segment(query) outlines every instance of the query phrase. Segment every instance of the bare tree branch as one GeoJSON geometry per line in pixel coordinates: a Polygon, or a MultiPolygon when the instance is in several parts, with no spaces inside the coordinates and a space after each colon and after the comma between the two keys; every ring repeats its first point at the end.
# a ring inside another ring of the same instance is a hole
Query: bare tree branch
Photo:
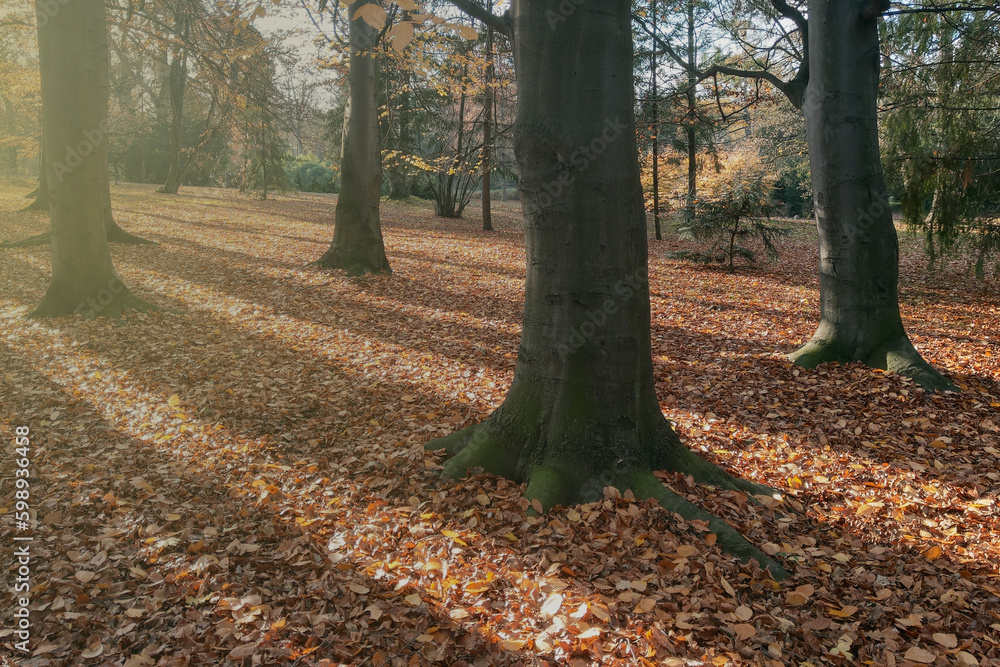
{"type": "Polygon", "coordinates": [[[480,21],[497,32],[501,33],[509,38],[513,38],[513,28],[507,15],[500,17],[492,13],[480,5],[474,0],[447,0],[453,5],[461,11],[480,21]]]}

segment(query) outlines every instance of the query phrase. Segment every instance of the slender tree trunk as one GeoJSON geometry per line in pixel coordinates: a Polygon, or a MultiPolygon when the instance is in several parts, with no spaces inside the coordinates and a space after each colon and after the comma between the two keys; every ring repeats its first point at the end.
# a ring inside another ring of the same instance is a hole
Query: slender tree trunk
{"type": "MultiPolygon", "coordinates": [[[[398,151],[404,151],[411,150],[410,116],[412,112],[410,86],[410,74],[407,70],[398,73],[404,77],[403,86],[399,96],[399,107],[397,115],[398,121],[398,151]]],[[[389,199],[394,200],[407,200],[410,195],[410,184],[406,169],[398,162],[388,169],[389,189],[389,199]]],[[[386,93],[387,105],[389,98],[389,77],[386,75],[386,93]]]]}
{"type": "Polygon", "coordinates": [[[666,489],[652,473],[657,469],[683,470],[699,481],[760,493],[761,487],[734,478],[685,449],[660,410],[654,389],[650,339],[650,308],[647,277],[647,233],[633,114],[631,13],[629,2],[606,3],[599,11],[577,10],[553,30],[547,16],[558,15],[559,0],[513,0],[512,15],[518,88],[515,151],[520,169],[522,203],[526,219],[527,273],[522,335],[514,379],[504,403],[482,423],[428,444],[452,454],[444,473],[458,478],[474,465],[527,484],[526,497],[539,500],[543,509],[559,504],[598,500],[605,486],[632,489],[637,497],[652,497],[684,517],[706,520],[724,548],[744,559],[755,558],[779,577],[785,572],[730,527],[666,489]]]}
{"type": "Polygon", "coordinates": [[[954,385],[920,357],[904,330],[898,304],[898,244],[881,165],[876,116],[879,57],[878,24],[862,19],[859,6],[842,0],[811,0],[809,4],[810,77],[803,106],[807,127],[815,211],[819,236],[820,262],[821,320],[813,339],[789,358],[808,369],[826,361],[848,362],[857,361],[908,376],[929,390],[955,389],[954,385]]]}
{"type": "Polygon", "coordinates": [[[461,218],[466,203],[461,190],[462,177],[458,173],[458,168],[465,168],[463,154],[465,134],[465,116],[467,96],[465,85],[468,75],[468,67],[466,63],[461,77],[462,85],[459,104],[458,125],[455,156],[451,162],[451,167],[447,173],[439,176],[441,188],[437,203],[437,215],[452,218],[461,218]]]}
{"type": "MultiPolygon", "coordinates": [[[[687,141],[687,210],[691,213],[697,194],[697,138],[695,124],[697,113],[696,91],[697,79],[693,73],[688,73],[687,100],[688,104],[686,133],[687,141]]],[[[694,0],[688,0],[687,12],[688,23],[687,27],[688,47],[688,58],[692,68],[697,67],[697,58],[695,38],[694,5],[694,0]]]]}
{"type": "MultiPolygon", "coordinates": [[[[177,194],[181,183],[181,165],[180,161],[183,144],[182,130],[183,124],[183,105],[187,78],[186,57],[183,46],[177,46],[170,63],[170,67],[168,84],[171,115],[171,148],[169,168],[166,180],[159,192],[167,194],[177,194]]],[[[182,10],[178,8],[175,17],[175,23],[174,32],[177,39],[182,39],[186,32],[186,19],[182,10]]]]}
{"type": "MultiPolygon", "coordinates": [[[[350,21],[349,36],[350,45],[349,68],[349,96],[345,115],[341,167],[341,187],[337,202],[334,237],[329,250],[313,264],[321,267],[345,269],[350,276],[371,273],[391,273],[384,247],[379,212],[382,178],[376,98],[377,82],[375,43],[376,30],[359,18],[350,21]]],[[[358,0],[349,7],[351,18],[370,0],[358,0]]]]}
{"type": "Polygon", "coordinates": [[[39,23],[39,54],[42,88],[43,118],[52,226],[52,278],[47,293],[29,316],[36,317],[58,316],[78,311],[94,316],[116,317],[129,308],[148,309],[149,305],[132,296],[114,271],[105,232],[105,210],[101,171],[107,164],[108,111],[107,107],[108,55],[104,2],[100,0],[68,0],[58,12],[39,23]]]}
{"type": "MultiPolygon", "coordinates": [[[[659,200],[659,175],[658,152],[658,111],[659,107],[658,92],[656,48],[654,43],[654,47],[651,51],[651,60],[652,120],[652,170],[653,204],[655,238],[662,241],[659,200]]],[[[656,33],[657,21],[656,1],[651,0],[651,15],[653,32],[656,33]]]]}
{"type": "Polygon", "coordinates": [[[44,133],[43,133],[40,152],[39,163],[39,185],[35,192],[35,198],[33,202],[22,209],[21,212],[40,210],[48,210],[49,206],[49,199],[44,141],[44,133]]]}
{"type": "MultiPolygon", "coordinates": [[[[487,28],[486,51],[487,49],[486,89],[485,87],[483,138],[483,166],[481,188],[482,194],[483,231],[492,231],[491,189],[493,109],[493,28],[487,28]]],[[[488,7],[492,12],[492,1],[488,7]]]]}

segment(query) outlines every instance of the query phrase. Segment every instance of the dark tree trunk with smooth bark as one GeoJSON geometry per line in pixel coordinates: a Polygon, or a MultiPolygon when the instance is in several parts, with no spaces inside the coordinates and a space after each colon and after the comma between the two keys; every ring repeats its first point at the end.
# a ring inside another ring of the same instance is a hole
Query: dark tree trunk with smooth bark
{"type": "Polygon", "coordinates": [[[820,253],[821,322],[812,340],[789,357],[797,364],[810,368],[827,361],[848,362],[855,361],[910,377],[928,390],[955,390],[955,386],[920,357],[905,332],[898,305],[898,245],[879,153],[876,109],[879,65],[879,41],[876,21],[863,19],[861,5],[841,0],[812,0],[809,4],[809,79],[803,109],[806,121],[820,253]]]}
{"type": "Polygon", "coordinates": [[[38,30],[46,161],[52,228],[52,277],[47,293],[29,316],[50,317],[79,312],[94,316],[118,317],[125,309],[148,309],[149,305],[134,297],[122,283],[114,270],[105,231],[105,192],[101,175],[107,164],[107,121],[108,51],[104,4],[102,0],[68,0],[55,15],[41,22],[38,30]]]}
{"type": "MultiPolygon", "coordinates": [[[[697,193],[697,136],[695,124],[698,114],[696,95],[697,78],[693,73],[689,73],[686,96],[688,105],[686,134],[687,146],[687,190],[686,203],[688,215],[693,215],[693,208],[697,193]]],[[[687,11],[687,55],[692,68],[697,67],[697,56],[695,38],[694,7],[694,0],[688,0],[687,11]]]]}
{"type": "MultiPolygon", "coordinates": [[[[334,238],[327,252],[313,264],[325,268],[344,269],[351,275],[391,272],[384,248],[379,211],[382,177],[376,98],[377,82],[375,43],[376,31],[362,19],[350,20],[349,90],[342,145],[341,184],[336,209],[334,238]]],[[[368,0],[360,0],[350,5],[349,14],[352,18],[368,0]]]]}
{"type": "MultiPolygon", "coordinates": [[[[487,58],[486,81],[484,106],[483,143],[483,166],[481,186],[482,196],[482,215],[484,231],[492,231],[492,198],[491,185],[493,141],[492,134],[494,120],[493,57],[493,29],[488,27],[486,44],[487,58]]],[[[492,1],[488,6],[492,11],[492,1]]]]}
{"type": "MultiPolygon", "coordinates": [[[[181,185],[182,175],[181,155],[182,147],[183,105],[186,86],[187,68],[187,56],[182,47],[178,45],[171,59],[168,80],[169,103],[171,112],[171,144],[170,161],[166,181],[158,191],[167,194],[177,194],[181,185]]],[[[174,33],[178,40],[185,39],[187,30],[187,21],[183,9],[178,7],[175,14],[174,33]]]]}
{"type": "Polygon", "coordinates": [[[778,577],[785,574],[776,563],[751,545],[731,527],[668,490],[652,473],[660,469],[684,471],[699,481],[754,493],[768,492],[761,487],[732,477],[685,448],[660,410],[654,388],[650,335],[650,307],[647,276],[647,233],[633,114],[632,39],[629,3],[620,1],[581,6],[553,30],[547,17],[559,12],[559,0],[515,0],[512,7],[515,65],[518,83],[515,151],[521,175],[520,188],[526,221],[527,269],[523,329],[514,379],[504,403],[483,422],[427,445],[452,454],[444,473],[460,478],[471,466],[527,483],[526,497],[540,500],[541,507],[598,500],[606,486],[632,490],[637,497],[653,497],[671,511],[708,522],[723,548],[745,560],[754,558],[778,577]]]}
{"type": "MultiPolygon", "coordinates": [[[[658,152],[659,110],[657,66],[656,48],[652,48],[651,53],[651,63],[650,68],[651,74],[652,110],[652,176],[654,231],[656,240],[662,240],[661,220],[659,202],[659,175],[658,152]]],[[[655,34],[657,27],[657,13],[656,0],[651,0],[651,14],[652,28],[655,34]]]]}

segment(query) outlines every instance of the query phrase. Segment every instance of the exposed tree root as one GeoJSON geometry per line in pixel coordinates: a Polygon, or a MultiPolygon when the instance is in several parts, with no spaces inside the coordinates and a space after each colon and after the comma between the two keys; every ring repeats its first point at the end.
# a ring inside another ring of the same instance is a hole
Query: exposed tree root
{"type": "Polygon", "coordinates": [[[850,350],[848,345],[841,344],[834,340],[816,339],[811,340],[798,350],[788,355],[789,359],[798,366],[811,369],[824,362],[837,362],[843,364],[854,362],[860,362],[872,368],[877,368],[898,374],[911,379],[928,391],[960,391],[960,389],[921,357],[908,338],[904,335],[878,345],[869,346],[866,350],[850,350]]]}
{"type": "Polygon", "coordinates": [[[113,283],[119,286],[116,291],[102,290],[99,294],[83,298],[74,290],[55,284],[51,285],[40,302],[26,317],[33,319],[51,318],[78,313],[82,314],[89,318],[105,317],[118,320],[126,311],[148,312],[157,311],[161,309],[136,297],[116,279],[113,283]]]}
{"type": "Polygon", "coordinates": [[[346,271],[348,276],[360,276],[370,274],[391,274],[392,272],[383,250],[378,244],[357,244],[349,246],[345,244],[333,244],[321,258],[307,265],[309,267],[316,267],[326,269],[341,269],[346,271]]]}
{"type": "Polygon", "coordinates": [[[691,475],[698,482],[754,495],[775,493],[772,489],[734,477],[683,447],[665,418],[650,443],[628,442],[617,433],[603,443],[598,428],[569,437],[567,442],[546,442],[542,429],[522,427],[517,421],[506,418],[502,407],[485,421],[428,443],[426,450],[444,450],[450,457],[443,466],[444,474],[455,479],[464,477],[470,468],[479,467],[489,473],[527,483],[525,497],[538,500],[544,512],[553,506],[596,501],[603,497],[604,487],[631,489],[638,498],[655,498],[663,507],[687,520],[698,519],[706,522],[717,537],[721,549],[745,562],[755,560],[778,581],[789,574],[775,560],[752,545],[731,526],[687,501],[663,485],[653,474],[653,470],[665,468],[691,475]]]}
{"type": "Polygon", "coordinates": [[[717,536],[717,543],[722,551],[735,557],[745,564],[755,559],[761,568],[767,570],[776,581],[780,581],[791,575],[778,562],[753,545],[734,528],[724,521],[694,505],[662,484],[650,471],[638,471],[628,485],[637,498],[654,498],[666,509],[679,515],[687,521],[700,520],[707,523],[710,531],[717,536]]]}

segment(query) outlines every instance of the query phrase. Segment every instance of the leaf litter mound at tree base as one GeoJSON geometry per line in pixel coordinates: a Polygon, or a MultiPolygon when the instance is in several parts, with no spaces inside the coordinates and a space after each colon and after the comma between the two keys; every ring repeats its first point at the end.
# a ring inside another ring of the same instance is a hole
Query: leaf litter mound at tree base
{"type": "MultiPolygon", "coordinates": [[[[99,651],[92,664],[215,664],[255,653],[263,664],[362,664],[560,663],[679,664],[683,660],[764,665],[886,663],[997,663],[997,554],[998,369],[990,332],[998,330],[997,297],[955,276],[926,277],[903,238],[904,312],[920,350],[964,385],[962,395],[927,395],[897,378],[855,366],[799,371],[776,356],[810,336],[817,307],[814,246],[807,236],[791,241],[783,264],[733,276],[659,258],[671,241],[652,247],[653,359],[662,407],[688,445],[741,476],[789,491],[783,517],[733,494],[693,487],[677,476],[663,477],[673,488],[742,530],[754,543],[783,552],[795,575],[779,588],[720,554],[709,535],[647,504],[614,498],[529,519],[519,486],[484,476],[453,483],[438,478],[439,457],[421,452],[423,442],[480,420],[503,400],[516,357],[524,258],[515,209],[495,211],[498,234],[482,236],[469,221],[442,221],[419,209],[385,206],[386,243],[396,275],[350,279],[300,269],[328,240],[328,197],[295,196],[264,204],[213,189],[164,199],[142,185],[115,189],[120,222],[135,233],[167,237],[162,247],[115,248],[116,264],[136,293],[182,313],[127,316],[120,324],[69,318],[43,329],[19,318],[46,290],[48,250],[28,249],[0,254],[0,306],[5,360],[0,385],[4,425],[30,424],[35,434],[33,465],[46,494],[39,496],[33,630],[43,650],[23,664],[62,664],[99,651]]],[[[0,237],[20,238],[41,230],[3,212],[0,237]]]]}

